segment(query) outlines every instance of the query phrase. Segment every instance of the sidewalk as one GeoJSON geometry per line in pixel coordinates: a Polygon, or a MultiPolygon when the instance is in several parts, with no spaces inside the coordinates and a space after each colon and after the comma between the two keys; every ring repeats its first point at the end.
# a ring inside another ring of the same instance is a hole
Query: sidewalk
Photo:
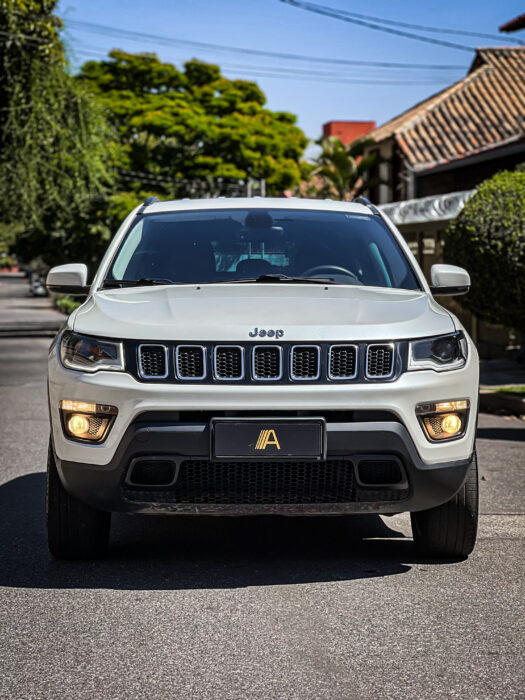
{"type": "Polygon", "coordinates": [[[0,336],[53,336],[63,324],[67,317],[55,309],[50,298],[44,297],[32,297],[29,292],[28,280],[21,274],[0,274],[0,336]]]}

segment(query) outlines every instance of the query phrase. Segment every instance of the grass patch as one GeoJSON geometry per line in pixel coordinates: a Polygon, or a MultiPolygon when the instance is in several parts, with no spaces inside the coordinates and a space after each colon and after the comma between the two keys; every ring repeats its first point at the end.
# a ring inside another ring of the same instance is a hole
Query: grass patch
{"type": "Polygon", "coordinates": [[[521,385],[517,386],[507,387],[502,387],[498,389],[498,392],[508,393],[508,394],[521,396],[525,396],[525,385],[521,385]]]}

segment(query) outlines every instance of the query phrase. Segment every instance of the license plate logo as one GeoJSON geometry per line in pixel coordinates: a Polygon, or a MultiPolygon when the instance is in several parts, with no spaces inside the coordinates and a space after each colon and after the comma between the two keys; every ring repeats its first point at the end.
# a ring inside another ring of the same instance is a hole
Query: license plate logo
{"type": "Polygon", "coordinates": [[[261,430],[257,441],[255,446],[255,450],[265,450],[269,445],[273,445],[279,450],[281,449],[276,433],[274,429],[264,429],[261,430]]]}

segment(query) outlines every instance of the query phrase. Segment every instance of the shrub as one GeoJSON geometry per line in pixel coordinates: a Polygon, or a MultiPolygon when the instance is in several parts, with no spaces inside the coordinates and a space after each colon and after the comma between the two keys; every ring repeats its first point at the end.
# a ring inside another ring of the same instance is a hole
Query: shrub
{"type": "Polygon", "coordinates": [[[514,172],[501,172],[481,184],[476,193],[467,203],[463,210],[448,228],[445,240],[444,261],[467,268],[471,276],[472,286],[469,294],[461,298],[461,302],[481,319],[494,323],[503,324],[525,332],[525,171],[519,169],[514,172]]]}

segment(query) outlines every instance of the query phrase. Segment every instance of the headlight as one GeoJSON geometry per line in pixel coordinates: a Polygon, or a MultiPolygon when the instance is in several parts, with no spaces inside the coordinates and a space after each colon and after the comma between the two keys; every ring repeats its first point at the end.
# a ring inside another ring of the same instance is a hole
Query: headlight
{"type": "Polygon", "coordinates": [[[124,364],[122,344],[117,342],[112,342],[78,334],[67,330],[62,336],[60,344],[60,356],[62,364],[67,368],[87,372],[95,372],[99,370],[124,370],[124,364]]]}
{"type": "Polygon", "coordinates": [[[408,371],[427,369],[432,369],[439,372],[461,368],[466,364],[468,348],[466,339],[462,331],[449,335],[414,341],[409,342],[408,371]]]}

